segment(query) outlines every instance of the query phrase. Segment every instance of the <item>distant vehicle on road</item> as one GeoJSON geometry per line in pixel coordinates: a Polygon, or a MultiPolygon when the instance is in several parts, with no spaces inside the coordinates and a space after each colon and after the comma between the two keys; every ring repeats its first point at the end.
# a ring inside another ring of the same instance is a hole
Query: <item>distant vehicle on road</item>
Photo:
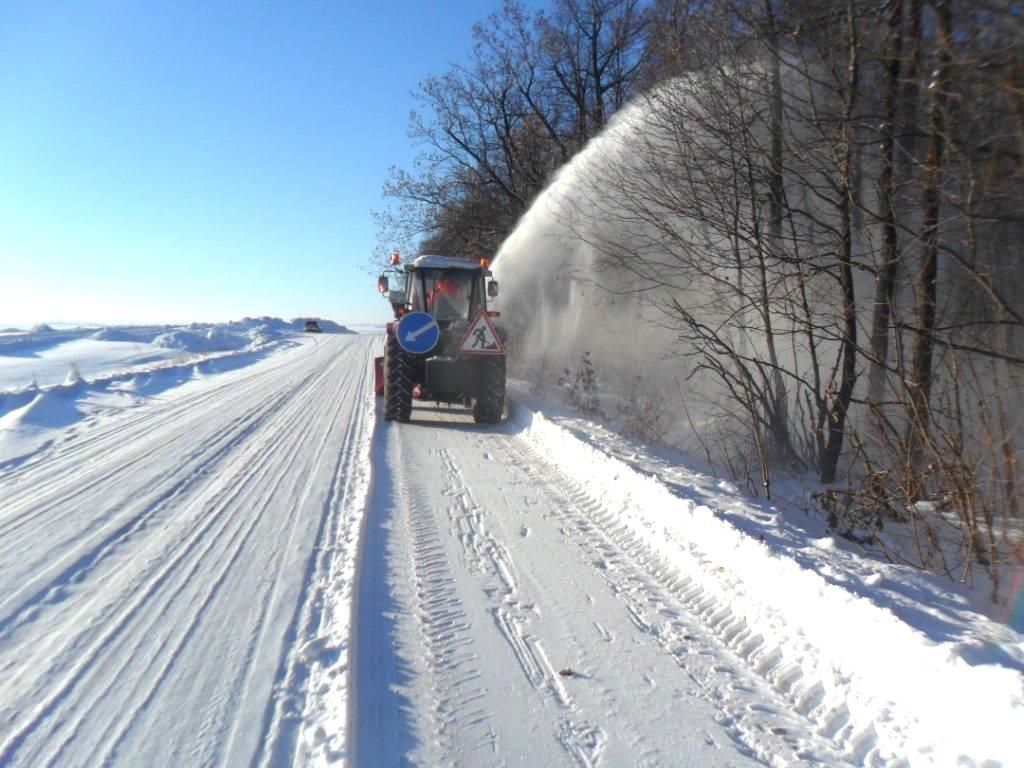
{"type": "Polygon", "coordinates": [[[306,320],[303,327],[304,332],[321,333],[322,331],[317,320],[306,320]]]}

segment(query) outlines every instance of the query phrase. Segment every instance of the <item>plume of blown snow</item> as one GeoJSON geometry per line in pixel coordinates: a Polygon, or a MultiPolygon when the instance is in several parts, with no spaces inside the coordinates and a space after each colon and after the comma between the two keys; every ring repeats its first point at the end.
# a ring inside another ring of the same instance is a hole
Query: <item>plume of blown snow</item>
{"type": "MultiPolygon", "coordinates": [[[[632,215],[630,203],[609,186],[609,178],[627,176],[641,161],[637,139],[650,133],[658,117],[657,109],[645,99],[623,108],[603,132],[588,143],[554,178],[521,219],[496,255],[493,270],[502,287],[498,307],[511,338],[511,350],[518,366],[531,378],[555,379],[573,376],[584,352],[590,352],[601,390],[621,399],[678,400],[681,390],[699,385],[698,378],[685,379],[682,369],[665,361],[678,352],[675,333],[668,327],[664,310],[665,291],[656,289],[647,278],[624,269],[617,257],[622,248],[650,248],[654,241],[649,224],[632,215]]],[[[680,286],[674,297],[685,301],[686,287],[680,286]]]]}
{"type": "MultiPolygon", "coordinates": [[[[759,333],[755,307],[732,290],[739,280],[733,250],[742,250],[745,265],[755,259],[741,232],[721,215],[735,195],[742,201],[746,188],[731,185],[745,183],[729,167],[731,106],[732,90],[741,87],[749,103],[764,97],[764,74],[756,65],[722,82],[698,76],[673,80],[623,108],[608,127],[562,168],[517,224],[496,255],[493,271],[502,285],[501,311],[511,334],[515,359],[531,379],[553,379],[578,370],[581,354],[589,350],[601,391],[617,399],[653,403],[673,421],[674,440],[693,449],[693,429],[729,430],[729,418],[738,411],[720,377],[700,362],[717,356],[723,370],[732,369],[727,355],[706,342],[687,343],[690,317],[717,333],[720,339],[763,360],[767,335],[759,333]]],[[[823,328],[836,321],[837,296],[833,282],[826,277],[806,280],[816,324],[823,328]]],[[[752,162],[767,162],[763,155],[770,144],[766,127],[752,117],[747,139],[752,162]]],[[[803,349],[788,338],[775,340],[780,359],[793,360],[799,377],[810,363],[803,349]]],[[[792,183],[794,200],[807,183],[823,183],[819,172],[809,167],[792,183]]],[[[789,73],[788,95],[793,99],[812,86],[789,73]]],[[[829,211],[815,211],[801,227],[828,220],[829,211]]],[[[832,355],[832,340],[821,339],[819,354],[832,355]]],[[[822,204],[806,199],[802,206],[809,211],[822,204]]],[[[778,278],[775,291],[792,290],[778,278]]],[[[812,230],[800,235],[810,242],[812,230]]],[[[750,210],[735,215],[749,218],[750,210]]]]}

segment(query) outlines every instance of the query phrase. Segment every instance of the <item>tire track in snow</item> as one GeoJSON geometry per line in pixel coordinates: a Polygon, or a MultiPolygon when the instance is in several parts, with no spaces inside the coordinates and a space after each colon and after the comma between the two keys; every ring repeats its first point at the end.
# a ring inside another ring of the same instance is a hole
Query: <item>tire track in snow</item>
{"type": "Polygon", "coordinates": [[[454,500],[447,511],[473,570],[485,578],[487,583],[484,587],[493,605],[490,609],[495,625],[513,653],[524,675],[560,723],[558,729],[563,745],[580,765],[589,767],[595,764],[599,751],[600,737],[598,728],[575,718],[572,698],[560,679],[556,668],[551,664],[540,640],[522,629],[529,619],[529,610],[523,608],[518,595],[515,568],[507,548],[489,533],[483,520],[484,510],[476,501],[451,453],[443,447],[436,450],[440,459],[443,473],[444,492],[454,500]]]}
{"type": "Polygon", "coordinates": [[[370,478],[368,464],[374,405],[368,374],[372,360],[368,359],[364,370],[354,376],[361,392],[367,393],[359,398],[361,407],[350,415],[344,441],[345,451],[339,455],[331,487],[324,504],[322,523],[307,565],[303,594],[288,632],[290,651],[282,657],[274,699],[267,707],[261,758],[252,762],[267,766],[285,764],[289,756],[296,755],[299,762],[307,763],[319,757],[329,761],[343,752],[345,742],[344,721],[348,637],[355,558],[370,478]],[[332,734],[323,727],[333,718],[332,734]],[[342,713],[340,719],[329,710],[333,708],[342,713]]]}
{"type": "MultiPolygon", "coordinates": [[[[207,458],[207,464],[200,466],[189,463],[178,468],[186,476],[176,484],[186,491],[186,485],[197,481],[215,482],[218,476],[238,477],[256,475],[267,466],[277,448],[294,428],[289,411],[276,414],[276,428],[265,437],[252,439],[241,453],[215,472],[213,466],[248,438],[252,438],[251,428],[235,433],[229,430],[225,436],[225,445],[207,458]]],[[[106,538],[80,556],[75,563],[84,566],[76,571],[62,573],[49,581],[50,587],[39,590],[36,594],[45,593],[51,602],[62,602],[70,585],[87,577],[90,571],[103,565],[104,559],[129,543],[130,535],[142,530],[154,514],[173,504],[181,493],[166,493],[158,485],[147,492],[157,494],[157,502],[152,509],[144,509],[142,517],[136,524],[125,526],[124,536],[106,538]]],[[[225,505],[233,503],[245,487],[228,482],[221,482],[207,502],[211,514],[217,514],[225,505]]],[[[281,399],[272,399],[258,420],[261,424],[275,414],[274,409],[280,405],[281,399]]],[[[0,613],[0,629],[12,624],[8,631],[19,629],[11,614],[0,613]]],[[[92,605],[88,603],[80,608],[74,622],[76,626],[85,624],[86,609],[92,605]]],[[[201,533],[205,533],[204,522],[207,518],[200,518],[195,522],[201,533]]],[[[171,544],[186,543],[192,539],[180,537],[171,544]]],[[[174,551],[170,551],[153,560],[166,560],[174,551]]],[[[26,606],[31,610],[37,607],[30,602],[26,606]]],[[[47,568],[43,568],[43,575],[36,579],[44,579],[47,568]]],[[[66,558],[74,558],[77,554],[73,551],[66,558]]],[[[63,646],[70,645],[64,636],[63,646]]],[[[0,643],[6,638],[0,633],[0,643]]],[[[45,653],[39,657],[46,659],[45,653]]]]}
{"type": "Polygon", "coordinates": [[[553,465],[546,454],[532,445],[527,437],[517,438],[524,450],[518,464],[523,471],[536,472],[538,464],[552,492],[562,494],[566,502],[556,507],[564,535],[584,552],[615,594],[622,599],[636,627],[655,638],[675,659],[721,713],[721,722],[760,759],[773,766],[862,764],[873,745],[869,734],[857,734],[847,743],[833,741],[849,721],[842,711],[829,712],[823,725],[812,714],[820,700],[820,684],[802,683],[802,674],[795,664],[784,665],[779,650],[765,646],[763,639],[694,581],[661,562],[585,487],[553,465]]]}
{"type": "MultiPolygon", "coordinates": [[[[118,524],[84,552],[72,551],[64,560],[75,558],[66,566],[50,566],[19,592],[26,592],[36,580],[43,584],[21,600],[19,604],[9,609],[7,605],[0,605],[0,643],[9,629],[17,629],[19,617],[38,603],[45,601],[55,588],[59,590],[68,583],[85,578],[92,569],[102,564],[103,560],[149,523],[151,519],[162,512],[179,498],[187,495],[195,485],[206,479],[213,467],[242,443],[269,418],[275,414],[275,410],[306,382],[273,400],[236,428],[228,431],[223,442],[214,443],[211,451],[209,445],[187,457],[188,470],[181,476],[181,467],[175,472],[168,472],[170,486],[160,492],[143,508],[118,524]]],[[[53,507],[39,504],[37,518],[47,518],[53,507]]],[[[6,541],[17,542],[16,530],[8,530],[3,532],[6,541]]],[[[56,522],[60,518],[49,518],[47,522],[56,522]]],[[[0,552],[0,557],[6,557],[8,552],[0,552]]],[[[110,476],[103,481],[112,482],[110,476]]]]}
{"type": "MultiPolygon", "coordinates": [[[[492,712],[481,703],[487,689],[481,685],[481,674],[475,653],[471,650],[472,629],[462,606],[453,575],[447,563],[448,555],[437,526],[434,511],[422,496],[412,494],[407,483],[400,481],[401,499],[408,512],[407,519],[411,537],[417,613],[435,693],[433,718],[437,726],[439,742],[439,757],[450,759],[455,752],[454,732],[459,731],[460,740],[473,745],[474,761],[483,759],[485,764],[504,765],[498,753],[497,733],[491,720],[492,712]]],[[[404,434],[398,434],[400,466],[414,467],[405,449],[404,434]]],[[[414,468],[410,473],[414,479],[417,473],[414,468]]]]}
{"type": "MultiPolygon", "coordinates": [[[[219,521],[221,512],[236,499],[233,495],[212,505],[206,519],[207,524],[197,530],[186,541],[186,547],[169,560],[143,590],[135,596],[120,616],[112,617],[113,625],[106,628],[99,641],[89,648],[81,649],[73,647],[75,662],[60,688],[37,709],[37,717],[24,725],[21,733],[11,739],[10,745],[0,751],[0,763],[11,748],[19,743],[39,720],[49,713],[52,703],[62,697],[87,671],[110,641],[118,637],[122,628],[133,619],[137,611],[156,594],[179,563],[189,564],[188,556],[195,545],[206,543],[205,548],[191,561],[192,569],[187,576],[192,576],[204,557],[225,534],[222,530],[211,536],[210,526],[219,521]]],[[[213,581],[214,588],[222,582],[237,557],[238,552],[256,526],[259,517],[242,518],[241,522],[249,519],[249,525],[243,529],[244,537],[213,581]]],[[[256,459],[255,466],[244,464],[239,476],[252,475],[272,460],[274,453],[256,449],[249,452],[256,459]]],[[[26,668],[33,669],[44,662],[49,653],[44,649],[26,668]]],[[[281,418],[282,429],[275,434],[279,437],[291,429],[289,418],[281,418]]],[[[212,598],[212,590],[201,602],[196,618],[201,614],[201,609],[212,598]]],[[[235,485],[235,494],[247,489],[242,485],[235,485]]],[[[278,440],[271,440],[272,445],[281,442],[278,440]]],[[[231,489],[232,485],[224,485],[225,489],[231,489]]],[[[192,579],[185,578],[183,584],[192,579]]],[[[267,412],[273,413],[273,407],[267,412]]]]}
{"type": "Polygon", "coordinates": [[[68,486],[79,492],[126,470],[145,465],[149,454],[140,448],[149,436],[166,434],[170,421],[174,430],[187,431],[209,420],[212,414],[222,409],[225,399],[243,401],[250,395],[278,382],[283,374],[310,355],[309,351],[301,348],[281,361],[269,358],[265,369],[251,374],[244,369],[224,375],[237,374],[240,378],[189,394],[148,400],[142,406],[125,409],[111,419],[103,418],[104,414],[94,414],[87,419],[89,429],[77,425],[70,430],[68,436],[38,452],[14,469],[4,473],[5,486],[11,493],[6,499],[8,512],[23,502],[38,503],[67,490],[68,486]],[[104,460],[100,473],[90,468],[85,478],[81,475],[83,466],[100,459],[104,460]],[[136,439],[130,442],[123,441],[124,420],[130,421],[136,439]],[[41,494],[39,487],[42,477],[48,481],[41,494]]]}
{"type": "Polygon", "coordinates": [[[693,765],[751,766],[755,764],[714,721],[715,710],[647,631],[634,629],[604,582],[549,521],[567,501],[562,490],[549,488],[537,474],[514,466],[524,455],[512,436],[515,427],[481,427],[464,423],[430,421],[420,410],[410,424],[383,424],[381,446],[373,455],[383,463],[383,482],[374,484],[374,523],[367,540],[374,563],[361,565],[377,584],[387,580],[387,589],[373,588],[359,606],[355,682],[350,702],[355,764],[376,766],[414,764],[661,765],[682,759],[693,765]],[[445,679],[451,666],[437,670],[447,654],[459,659],[464,676],[445,679]],[[368,643],[391,647],[391,654],[364,650],[368,643]],[[601,632],[593,625],[597,616],[615,629],[601,632]],[[640,674],[647,669],[658,677],[661,688],[640,674]],[[436,649],[435,635],[453,648],[436,649]]]}
{"type": "MultiPolygon", "coordinates": [[[[229,426],[236,427],[266,410],[267,401],[295,390],[295,379],[287,375],[287,366],[281,366],[247,376],[244,369],[223,375],[243,378],[221,382],[212,387],[199,387],[198,392],[181,394],[174,392],[135,406],[98,412],[74,427],[64,441],[36,455],[33,462],[12,473],[5,473],[5,515],[0,518],[0,524],[7,525],[19,510],[31,512],[40,504],[58,501],[69,493],[81,494],[109,482],[113,477],[149,467],[152,449],[167,440],[195,433],[223,413],[225,401],[241,404],[254,403],[233,414],[229,426]],[[133,440],[126,441],[123,436],[126,424],[130,426],[133,440]],[[46,488],[40,488],[42,478],[46,480],[46,488]]],[[[190,381],[188,385],[197,386],[200,382],[190,381]]]]}
{"type": "MultiPolygon", "coordinates": [[[[119,419],[115,437],[124,451],[111,450],[103,440],[91,447],[90,454],[79,458],[87,468],[71,475],[72,481],[77,477],[81,485],[63,485],[46,475],[34,479],[33,487],[43,485],[48,492],[33,495],[30,486],[25,508],[31,513],[14,522],[22,524],[0,528],[0,555],[0,563],[10,560],[9,546],[19,546],[24,539],[40,536],[40,531],[29,529],[16,536],[21,526],[36,522],[50,532],[88,502],[103,508],[111,508],[110,492],[121,493],[126,503],[114,506],[114,517],[92,516],[74,527],[72,538],[50,544],[60,562],[67,562],[80,550],[74,543],[97,531],[107,536],[109,544],[116,544],[123,535],[145,525],[154,514],[195,482],[204,480],[213,465],[244,441],[309,380],[304,380],[260,400],[256,407],[248,409],[225,428],[213,433],[208,440],[196,440],[196,421],[209,422],[213,414],[205,412],[191,419],[181,419],[174,413],[171,429],[162,431],[157,445],[135,439],[126,440],[123,423],[119,419]],[[182,444],[186,459],[164,471],[148,469],[154,453],[174,443],[182,444]],[[138,489],[135,478],[142,471],[149,475],[142,495],[133,498],[118,489],[138,489]],[[140,511],[133,520],[132,510],[144,504],[150,498],[153,509],[140,511]],[[136,453],[136,459],[126,460],[123,455],[127,450],[136,453]]],[[[32,581],[43,579],[57,567],[48,559],[42,571],[33,573],[32,581]]],[[[13,500],[0,493],[0,502],[8,509],[17,508],[17,496],[13,500]]],[[[63,584],[75,576],[75,566],[68,564],[63,584]]],[[[10,619],[10,615],[0,608],[0,630],[10,619]]],[[[123,417],[134,427],[131,408],[123,417]]],[[[58,575],[50,579],[62,583],[58,575]]],[[[83,566],[94,564],[86,561],[83,566]]]]}

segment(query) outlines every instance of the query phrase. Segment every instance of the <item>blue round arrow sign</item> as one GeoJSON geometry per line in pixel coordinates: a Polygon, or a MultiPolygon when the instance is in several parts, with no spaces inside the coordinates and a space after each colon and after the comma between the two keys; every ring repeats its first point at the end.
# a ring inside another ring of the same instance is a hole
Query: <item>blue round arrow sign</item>
{"type": "Polygon", "coordinates": [[[415,354],[424,354],[430,351],[437,344],[440,334],[440,329],[435,319],[425,312],[410,312],[402,317],[397,326],[396,334],[399,345],[408,352],[415,354]]]}

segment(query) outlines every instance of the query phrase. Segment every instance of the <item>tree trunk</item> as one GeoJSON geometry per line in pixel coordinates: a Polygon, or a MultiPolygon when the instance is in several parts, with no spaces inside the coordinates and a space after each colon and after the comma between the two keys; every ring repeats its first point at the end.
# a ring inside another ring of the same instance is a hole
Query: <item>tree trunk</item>
{"type": "Polygon", "coordinates": [[[603,73],[600,63],[600,40],[602,24],[602,9],[595,2],[591,8],[590,51],[590,58],[589,63],[594,93],[594,112],[592,120],[595,134],[599,133],[605,124],[605,111],[603,73]]]}
{"type": "MultiPolygon", "coordinates": [[[[771,138],[769,178],[769,244],[773,259],[782,258],[782,245],[784,206],[783,147],[783,111],[784,107],[780,57],[778,46],[778,35],[772,0],[765,0],[766,33],[771,64],[769,129],[771,138]]],[[[762,282],[762,310],[766,331],[770,363],[773,367],[772,376],[772,433],[777,443],[788,451],[790,443],[788,418],[787,394],[775,347],[770,318],[769,298],[767,288],[767,275],[763,258],[759,262],[762,282]]]]}
{"type": "Polygon", "coordinates": [[[839,387],[830,410],[828,424],[828,438],[822,460],[820,478],[822,483],[831,483],[835,481],[845,436],[845,423],[856,380],[857,328],[856,301],[852,260],[852,223],[851,212],[854,192],[853,187],[853,115],[858,93],[859,73],[859,45],[855,14],[852,0],[847,0],[846,10],[849,41],[847,91],[844,98],[842,131],[843,155],[841,174],[839,207],[840,223],[840,240],[838,274],[843,304],[842,364],[839,387]]]}
{"type": "Polygon", "coordinates": [[[910,400],[910,420],[908,437],[909,455],[912,467],[919,459],[930,421],[930,399],[932,383],[938,264],[938,232],[940,217],[942,167],[945,145],[945,114],[949,88],[951,57],[952,19],[951,0],[932,0],[938,19],[937,38],[939,59],[930,88],[932,95],[929,123],[930,145],[925,165],[925,178],[923,192],[922,246],[920,263],[916,281],[915,341],[912,354],[911,373],[908,381],[910,400]]]}
{"type": "Polygon", "coordinates": [[[874,310],[872,324],[871,346],[874,359],[870,376],[869,401],[876,405],[883,400],[886,372],[888,364],[889,330],[891,322],[898,263],[898,238],[894,206],[895,168],[894,149],[903,44],[903,0],[891,0],[889,23],[890,44],[887,59],[887,71],[884,121],[882,126],[881,163],[879,182],[879,218],[882,229],[882,245],[876,281],[874,310]]]}

